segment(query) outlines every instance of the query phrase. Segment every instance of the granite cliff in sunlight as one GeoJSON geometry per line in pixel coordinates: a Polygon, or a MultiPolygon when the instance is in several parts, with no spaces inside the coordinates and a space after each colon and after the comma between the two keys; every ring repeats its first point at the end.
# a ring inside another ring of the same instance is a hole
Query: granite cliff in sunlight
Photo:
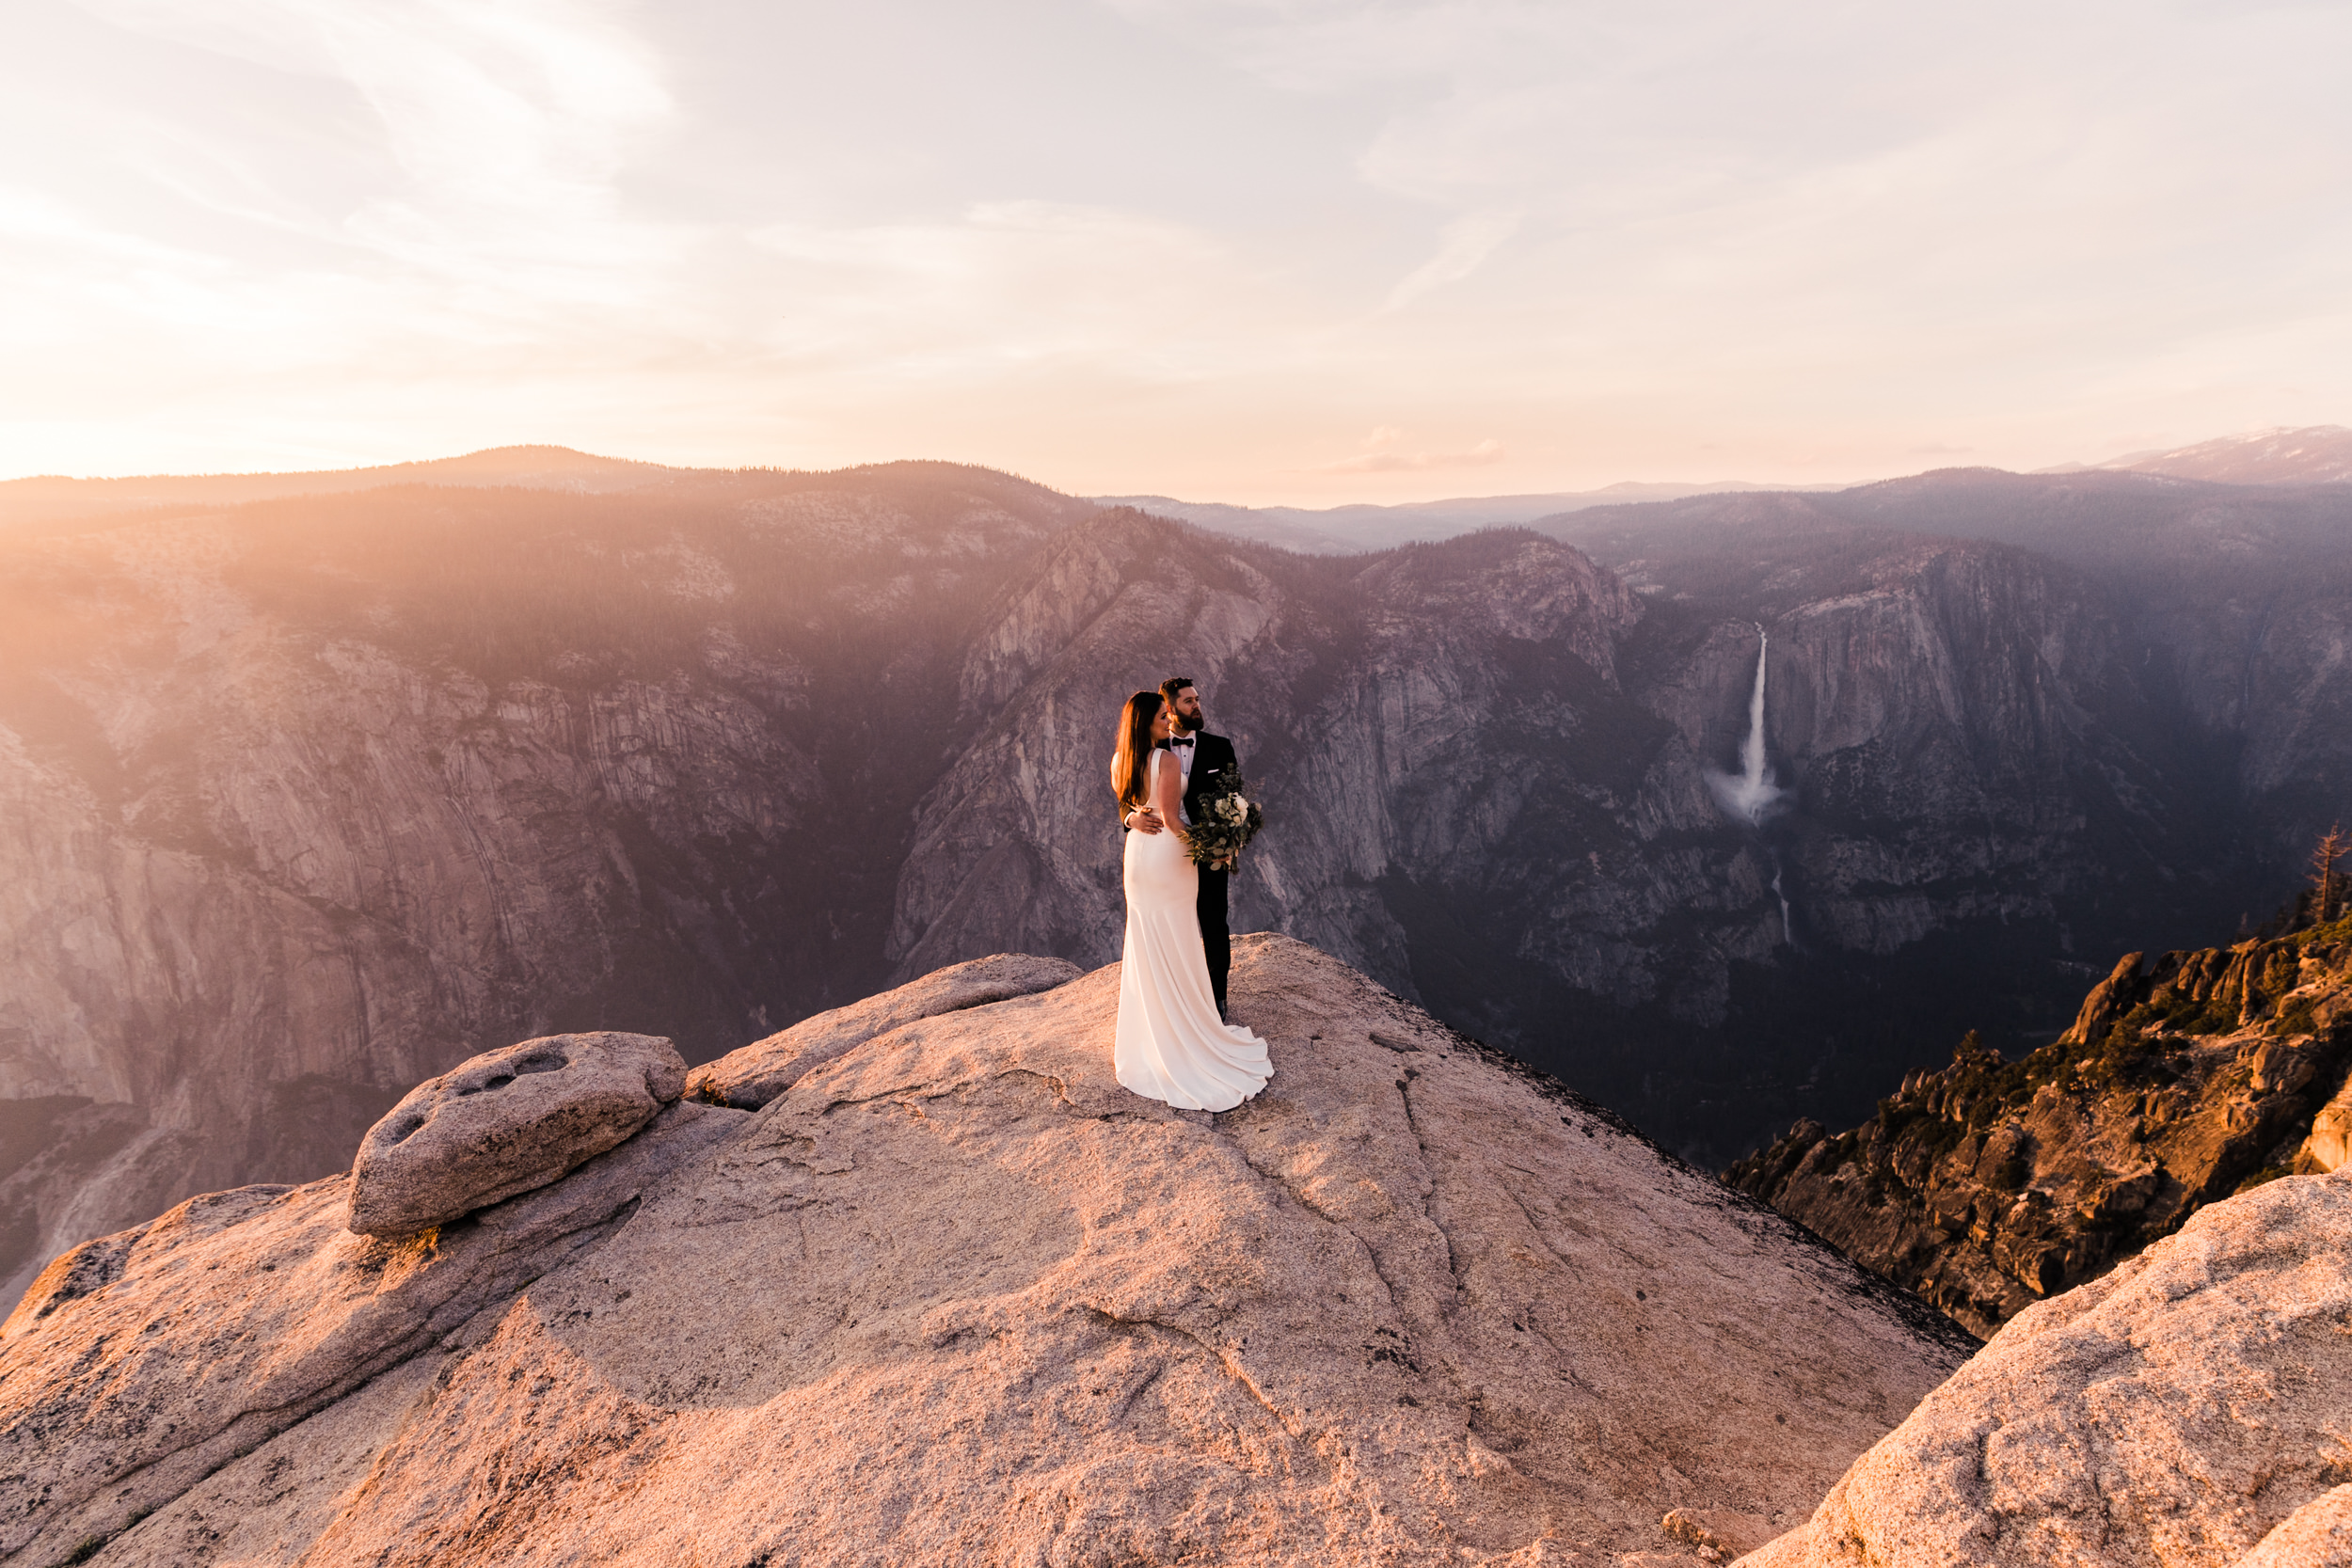
{"type": "Polygon", "coordinates": [[[1724,1173],[1727,1181],[1770,1202],[1881,1275],[1914,1289],[1982,1336],[2029,1306],[2098,1276],[2180,1227],[2205,1205],[2284,1174],[2331,1171],[2344,1164],[2352,1114],[2352,919],[2330,925],[2229,948],[2127,956],[2090,995],[2074,1025],[2054,1043],[2010,1063],[1969,1039],[1947,1069],[1913,1073],[1867,1123],[1834,1136],[1813,1120],[1724,1173]]]}
{"type": "MultiPolygon", "coordinates": [[[[1681,1164],[1580,1095],[1469,1040],[1306,944],[1258,935],[1237,942],[1234,1009],[1271,1042],[1277,1076],[1256,1100],[1214,1117],[1136,1099],[1109,1072],[1119,974],[998,954],[866,1000],[712,1064],[689,1090],[666,1040],[598,1031],[520,1042],[419,1085],[374,1133],[354,1176],[210,1194],[56,1259],[0,1330],[0,1562],[414,1565],[1107,1562],[1592,1568],[1859,1568],[1893,1561],[2335,1568],[2352,1555],[2352,1474],[2340,1393],[2352,1369],[2352,1174],[2288,1176],[2211,1204],[2106,1276],[2024,1310],[1986,1346],[1776,1213],[1681,1164]],[[437,1223],[411,1234],[373,1234],[390,1199],[437,1223]]],[[[2126,1018],[2157,994],[2107,996],[2126,1018]]]]}
{"type": "Polygon", "coordinates": [[[2066,1565],[2074,1568],[2192,1564],[2227,1568],[2342,1568],[2352,1561],[2352,1444],[2346,1441],[2344,1395],[2352,1367],[2352,1171],[2288,1177],[2200,1209],[2181,1228],[2095,1280],[2027,1307],[1846,1472],[1806,1523],[1740,1560],[1745,1568],[1878,1568],[1889,1564],[2066,1565]]]}
{"type": "MultiPolygon", "coordinates": [[[[1117,967],[1071,979],[1039,960],[1003,959],[1033,994],[932,1013],[952,976],[834,1020],[875,1028],[744,1110],[681,1100],[572,1171],[415,1237],[358,1236],[352,1179],[211,1194],[56,1259],[0,1331],[0,1561],[117,1565],[699,1563],[1313,1563],[1540,1568],[1651,1551],[1696,1563],[1661,1521],[1752,1544],[1801,1522],[1841,1472],[1962,1362],[1966,1337],[1767,1210],[1665,1156],[1603,1110],[1458,1036],[1324,954],[1278,936],[1238,941],[1234,1012],[1271,1041],[1277,1076],[1259,1098],[1216,1117],[1137,1099],[1111,1078],[1117,967]]],[[[524,1132],[596,1085],[516,1077],[504,1055],[421,1088],[409,1111],[463,1089],[474,1132],[524,1132]],[[487,1102],[536,1085],[505,1123],[487,1102]]],[[[513,1048],[552,1061],[617,1037],[593,1035],[513,1048]]]]}

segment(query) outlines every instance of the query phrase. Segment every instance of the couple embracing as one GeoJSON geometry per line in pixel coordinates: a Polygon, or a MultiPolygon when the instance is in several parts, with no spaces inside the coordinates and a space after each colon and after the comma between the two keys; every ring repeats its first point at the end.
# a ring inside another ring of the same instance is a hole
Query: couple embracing
{"type": "Polygon", "coordinates": [[[1123,708],[1110,774],[1126,836],[1122,867],[1127,916],[1115,1052],[1116,1077],[1128,1089],[1184,1109],[1228,1110],[1258,1092],[1272,1075],[1266,1042],[1246,1028],[1224,1022],[1230,954],[1226,886],[1231,864],[1201,866],[1192,859],[1191,829],[1201,819],[1201,804],[1238,766],[1231,741],[1206,732],[1199,694],[1190,679],[1179,677],[1131,697],[1123,708]]]}

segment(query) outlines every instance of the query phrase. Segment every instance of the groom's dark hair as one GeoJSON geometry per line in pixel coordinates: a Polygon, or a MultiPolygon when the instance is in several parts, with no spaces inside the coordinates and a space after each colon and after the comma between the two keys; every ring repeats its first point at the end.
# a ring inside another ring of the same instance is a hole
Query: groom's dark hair
{"type": "Polygon", "coordinates": [[[1181,690],[1196,686],[1191,677],[1170,677],[1160,684],[1159,690],[1166,699],[1172,704],[1181,690]]]}

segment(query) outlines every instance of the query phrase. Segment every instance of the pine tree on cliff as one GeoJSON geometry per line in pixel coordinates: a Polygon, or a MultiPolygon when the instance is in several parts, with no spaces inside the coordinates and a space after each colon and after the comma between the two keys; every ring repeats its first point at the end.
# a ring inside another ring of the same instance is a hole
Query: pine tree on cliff
{"type": "Polygon", "coordinates": [[[2311,859],[2312,872],[2313,925],[2326,925],[2334,918],[2337,911],[2343,884],[2337,869],[2338,863],[2352,851],[2352,842],[2339,822],[2319,838],[2311,859]]]}

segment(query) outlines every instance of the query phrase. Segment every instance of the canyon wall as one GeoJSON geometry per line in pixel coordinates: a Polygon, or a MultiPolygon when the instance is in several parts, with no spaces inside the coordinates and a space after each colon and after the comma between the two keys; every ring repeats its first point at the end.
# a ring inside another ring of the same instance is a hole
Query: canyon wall
{"type": "Polygon", "coordinates": [[[71,528],[11,547],[0,727],[0,1094],[19,1109],[9,1129],[8,1293],[62,1242],[129,1224],[183,1196],[269,1175],[299,1180],[339,1169],[395,1088],[497,1042],[574,1026],[636,1026],[678,1037],[704,1057],[872,989],[909,808],[948,748],[958,634],[1011,563],[1086,508],[1029,486],[966,470],[943,485],[900,474],[809,485],[780,475],[717,483],[681,502],[418,488],[71,528]]]}
{"type": "MultiPolygon", "coordinates": [[[[1275,823],[1232,884],[1236,922],[1312,939],[1469,1029],[1578,1082],[1693,1155],[1753,1146],[1771,1116],[1839,1101],[1840,1079],[1885,1085],[1968,1028],[2055,1031],[2106,959],[2153,918],[2210,927],[2233,895],[2212,887],[2217,832],[2106,595],[2078,571],[2012,546],[1846,529],[1829,546],[1799,531],[1760,573],[1745,539],[1725,553],[1771,591],[1732,612],[1634,573],[1640,594],[1581,553],[1507,530],[1368,557],[1304,559],[1183,531],[1125,513],[1075,528],[1047,553],[1034,585],[1006,594],[966,661],[960,688],[975,737],[924,804],[897,899],[890,951],[906,974],[1017,942],[1099,962],[1118,953],[1120,833],[1104,800],[1100,715],[1162,670],[1200,681],[1215,730],[1233,736],[1275,823]],[[1779,791],[1753,820],[1727,811],[1708,781],[1737,763],[1764,626],[1771,627],[1762,742],[1779,791]]],[[[1740,499],[1769,515],[1787,497],[1740,499]]]]}
{"type": "MultiPolygon", "coordinates": [[[[1695,1159],[1720,1165],[1804,1116],[1841,1125],[1972,1026],[2010,1049],[2055,1032],[2119,950],[2192,940],[2259,903],[2291,863],[2288,826],[2344,786],[2343,610],[2296,599],[2250,663],[2149,642],[2151,582],[2103,558],[1895,528],[1843,497],[1749,496],[1585,515],[1586,547],[1511,530],[1364,556],[1301,557],[949,465],[895,465],[832,475],[600,471],[562,490],[421,484],[248,502],[9,517],[0,578],[0,1176],[8,1196],[0,1272],[18,1282],[56,1249],[213,1187],[333,1172],[398,1087],[493,1044],[574,1027],[661,1033],[699,1062],[899,976],[1011,948],[1096,964],[1117,954],[1119,834],[1104,777],[1117,701],[1169,673],[1193,675],[1268,807],[1272,825],[1234,882],[1235,925],[1311,939],[1464,1029],[1557,1072],[1695,1159]],[[1727,813],[1708,778],[1738,767],[1765,633],[1764,757],[1782,794],[1753,816],[1727,813]]],[[[2247,549],[2303,550],[2326,530],[2296,513],[2247,549]]],[[[2233,578],[2206,620],[2240,626],[2233,578]]]]}

